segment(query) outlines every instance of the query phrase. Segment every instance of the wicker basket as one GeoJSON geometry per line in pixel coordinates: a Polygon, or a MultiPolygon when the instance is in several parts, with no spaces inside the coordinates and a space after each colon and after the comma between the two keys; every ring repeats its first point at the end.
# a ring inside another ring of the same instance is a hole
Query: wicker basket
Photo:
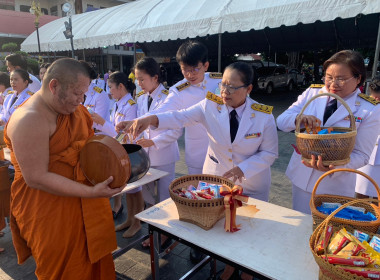
{"type": "Polygon", "coordinates": [[[357,133],[355,123],[355,118],[346,102],[340,97],[334,94],[328,93],[322,93],[313,97],[305,104],[297,118],[295,134],[297,147],[301,154],[303,160],[310,161],[312,154],[316,156],[321,155],[324,165],[342,165],[347,164],[350,160],[350,155],[354,147],[356,135],[357,133]],[[338,127],[333,127],[333,131],[346,132],[339,134],[310,134],[304,133],[305,129],[300,130],[301,117],[308,105],[315,99],[322,96],[330,96],[335,98],[340,101],[347,110],[350,118],[350,128],[338,127]]]}
{"type": "MultiPolygon", "coordinates": [[[[369,279],[364,277],[353,274],[350,273],[338,268],[317,254],[315,249],[319,240],[320,236],[326,231],[328,225],[331,224],[334,215],[344,208],[351,205],[361,206],[364,204],[369,205],[367,206],[373,205],[366,201],[379,201],[372,199],[357,199],[349,202],[343,205],[330,214],[314,231],[311,236],[309,240],[309,245],[314,258],[320,268],[319,275],[319,280],[342,280],[347,279],[352,280],[369,279]]],[[[348,225],[344,227],[352,232],[355,229],[359,229],[354,226],[348,225]]],[[[344,226],[335,227],[333,224],[334,228],[334,232],[339,230],[344,226]]],[[[369,234],[370,238],[375,235],[380,237],[380,235],[366,232],[369,234]]],[[[324,245],[327,246],[327,244],[324,245]]]]}
{"type": "Polygon", "coordinates": [[[179,216],[179,220],[192,223],[206,230],[211,229],[217,221],[224,217],[224,198],[205,200],[194,200],[181,197],[174,193],[173,190],[180,189],[192,185],[196,187],[200,181],[217,184],[225,184],[232,188],[234,185],[232,181],[218,176],[205,174],[201,175],[187,175],[176,179],[170,184],[169,189],[170,195],[176,205],[179,216]]]}
{"type": "MultiPolygon", "coordinates": [[[[356,199],[349,197],[334,195],[317,195],[316,193],[318,186],[322,180],[325,177],[336,172],[350,172],[359,174],[367,178],[374,186],[377,192],[378,197],[380,197],[380,190],[377,184],[371,177],[364,173],[360,171],[352,169],[343,168],[341,169],[334,169],[327,172],[322,175],[317,181],[313,189],[311,196],[310,203],[310,207],[313,219],[313,230],[326,219],[328,215],[322,213],[317,210],[317,207],[321,206],[323,202],[328,202],[339,203],[343,204],[356,199]]],[[[367,211],[372,213],[377,219],[374,221],[355,221],[336,217],[332,217],[330,222],[333,226],[350,225],[356,228],[356,229],[374,233],[376,233],[380,226],[380,208],[376,205],[363,202],[362,204],[358,203],[358,206],[366,209],[367,211]]]]}

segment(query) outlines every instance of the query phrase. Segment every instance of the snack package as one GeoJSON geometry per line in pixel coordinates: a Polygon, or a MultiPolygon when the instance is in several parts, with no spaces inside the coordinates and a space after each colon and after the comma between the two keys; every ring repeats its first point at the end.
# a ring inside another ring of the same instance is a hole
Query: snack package
{"type": "Polygon", "coordinates": [[[324,245],[329,243],[331,237],[333,232],[333,226],[328,224],[327,231],[323,232],[323,233],[320,237],[317,244],[316,249],[317,254],[319,255],[324,253],[324,245]],[[325,235],[326,233],[326,237],[325,235]]]}
{"type": "Polygon", "coordinates": [[[359,267],[363,267],[367,266],[370,262],[370,259],[363,257],[353,256],[348,258],[334,255],[327,255],[327,259],[330,264],[344,265],[351,266],[359,267]]]}
{"type": "Polygon", "coordinates": [[[184,191],[182,191],[186,197],[186,198],[191,199],[197,199],[197,197],[193,192],[186,190],[184,191]]]}
{"type": "Polygon", "coordinates": [[[380,252],[380,238],[376,236],[373,236],[370,242],[369,243],[369,244],[375,251],[380,252]]]}
{"type": "Polygon", "coordinates": [[[196,189],[193,185],[189,185],[187,188],[188,191],[195,191],[196,189]]]}
{"type": "Polygon", "coordinates": [[[210,191],[211,195],[213,195],[214,198],[219,198],[221,197],[220,192],[220,187],[222,186],[214,184],[210,184],[209,187],[210,187],[210,191]]]}
{"type": "Polygon", "coordinates": [[[362,245],[365,249],[365,251],[360,253],[359,256],[367,257],[371,259],[372,261],[372,263],[368,266],[371,267],[376,268],[380,268],[380,253],[376,251],[370,246],[368,242],[364,241],[363,240],[362,245]]]}
{"type": "Polygon", "coordinates": [[[209,184],[207,182],[199,181],[197,188],[197,190],[200,190],[205,188],[208,187],[209,184]]]}
{"type": "Polygon", "coordinates": [[[354,232],[354,236],[361,242],[370,240],[369,239],[369,235],[363,232],[356,230],[354,232]]]}
{"type": "Polygon", "coordinates": [[[334,234],[327,248],[327,253],[330,254],[336,254],[345,246],[351,241],[352,241],[352,239],[347,233],[346,229],[344,228],[341,229],[341,230],[335,233],[334,234]]]}
{"type": "Polygon", "coordinates": [[[380,270],[373,268],[366,268],[350,267],[346,267],[342,266],[338,268],[340,268],[348,272],[361,276],[371,279],[380,279],[380,270]]]}
{"type": "Polygon", "coordinates": [[[196,194],[200,197],[206,199],[213,199],[214,197],[212,195],[202,191],[197,190],[199,191],[196,191],[196,194]]]}
{"type": "Polygon", "coordinates": [[[322,207],[325,208],[331,208],[336,209],[340,207],[341,206],[343,205],[340,203],[336,203],[322,202],[322,207]]]}
{"type": "Polygon", "coordinates": [[[358,241],[354,238],[353,241],[350,242],[343,248],[337,253],[337,256],[345,257],[347,258],[352,256],[356,256],[361,252],[365,251],[365,247],[358,241]]]}

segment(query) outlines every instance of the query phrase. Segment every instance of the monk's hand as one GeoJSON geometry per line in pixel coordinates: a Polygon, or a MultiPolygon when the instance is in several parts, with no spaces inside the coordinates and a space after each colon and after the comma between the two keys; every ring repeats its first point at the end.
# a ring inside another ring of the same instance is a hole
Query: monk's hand
{"type": "Polygon", "coordinates": [[[322,156],[320,155],[319,154],[318,159],[314,154],[313,156],[312,154],[310,163],[304,160],[302,160],[302,163],[306,166],[310,168],[311,168],[324,172],[334,169],[335,167],[336,166],[332,165],[327,166],[323,165],[322,156]]]}
{"type": "Polygon", "coordinates": [[[109,185],[113,180],[113,178],[111,175],[109,178],[102,182],[97,184],[92,188],[91,188],[93,192],[92,195],[93,198],[98,197],[107,198],[112,196],[120,192],[125,187],[123,186],[119,188],[110,188],[109,185]]]}
{"type": "Polygon", "coordinates": [[[104,125],[105,121],[100,115],[96,113],[92,113],[91,115],[93,122],[97,124],[104,125]]]}
{"type": "Polygon", "coordinates": [[[136,141],[136,145],[137,144],[143,147],[143,148],[147,148],[153,146],[154,144],[154,142],[152,140],[148,139],[140,139],[136,141]]]}
{"type": "Polygon", "coordinates": [[[226,178],[232,178],[232,181],[235,182],[236,182],[238,179],[241,184],[244,176],[244,174],[241,169],[237,166],[236,166],[223,174],[222,176],[226,178]]]}
{"type": "Polygon", "coordinates": [[[313,131],[314,130],[320,127],[321,123],[321,119],[320,121],[317,117],[310,115],[305,115],[299,116],[299,114],[296,118],[296,123],[299,118],[301,123],[302,124],[306,127],[313,131]]]}

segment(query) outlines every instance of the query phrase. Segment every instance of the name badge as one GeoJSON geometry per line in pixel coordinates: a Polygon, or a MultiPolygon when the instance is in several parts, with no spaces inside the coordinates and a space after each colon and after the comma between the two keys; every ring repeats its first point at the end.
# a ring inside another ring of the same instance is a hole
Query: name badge
{"type": "Polygon", "coordinates": [[[257,138],[261,136],[261,135],[260,131],[259,133],[254,133],[246,134],[245,137],[247,139],[253,138],[257,138]]]}

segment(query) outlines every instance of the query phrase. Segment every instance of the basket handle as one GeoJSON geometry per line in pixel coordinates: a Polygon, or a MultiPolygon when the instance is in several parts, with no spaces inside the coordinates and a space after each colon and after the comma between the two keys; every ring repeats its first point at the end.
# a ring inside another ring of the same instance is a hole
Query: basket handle
{"type": "MultiPolygon", "coordinates": [[[[369,199],[356,199],[348,202],[342,205],[334,211],[329,215],[328,215],[326,219],[319,224],[315,230],[317,234],[314,244],[314,249],[316,248],[317,244],[322,233],[324,230],[326,236],[327,231],[327,227],[330,221],[335,215],[337,213],[343,209],[351,205],[359,203],[364,203],[372,206],[373,205],[369,202],[379,202],[379,200],[377,199],[373,199],[367,198],[369,199]]],[[[325,241],[324,245],[324,249],[325,251],[327,245],[325,241]]]]}
{"type": "Polygon", "coordinates": [[[333,169],[326,172],[324,174],[320,176],[314,186],[311,196],[310,203],[310,207],[312,210],[316,210],[314,199],[316,192],[317,189],[321,181],[327,176],[336,172],[341,172],[345,171],[353,173],[356,173],[363,176],[369,180],[373,185],[375,188],[377,193],[377,197],[380,198],[380,190],[378,184],[368,175],[360,171],[354,169],[344,168],[341,168],[337,169],[333,169]]]}
{"type": "Polygon", "coordinates": [[[298,115],[296,119],[296,128],[295,132],[299,133],[300,131],[301,116],[302,116],[305,110],[310,103],[317,98],[323,96],[329,96],[335,98],[340,101],[341,104],[345,107],[349,114],[350,118],[350,127],[352,130],[356,130],[355,119],[352,112],[350,108],[344,100],[339,96],[335,94],[329,93],[322,93],[314,96],[309,100],[307,102],[304,106],[301,111],[298,115]]]}

